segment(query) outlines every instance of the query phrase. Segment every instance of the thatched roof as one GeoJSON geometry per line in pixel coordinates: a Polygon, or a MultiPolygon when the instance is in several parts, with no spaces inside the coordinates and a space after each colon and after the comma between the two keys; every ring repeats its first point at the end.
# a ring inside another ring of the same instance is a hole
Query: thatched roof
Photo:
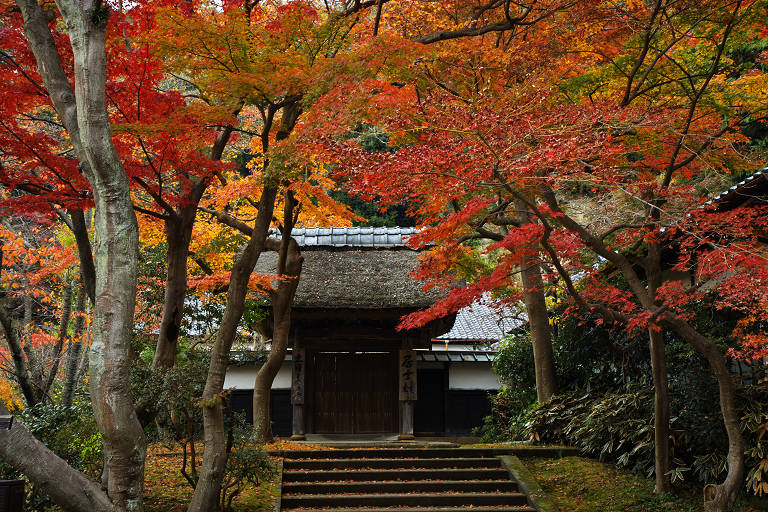
{"type": "MultiPolygon", "coordinates": [[[[335,309],[341,308],[362,309],[421,308],[431,306],[441,295],[438,291],[422,292],[423,283],[412,278],[411,273],[417,266],[418,252],[403,247],[395,248],[348,247],[302,247],[304,261],[300,282],[294,302],[294,308],[312,308],[335,309]]],[[[277,253],[267,252],[261,255],[255,271],[264,274],[275,274],[277,253]]]]}

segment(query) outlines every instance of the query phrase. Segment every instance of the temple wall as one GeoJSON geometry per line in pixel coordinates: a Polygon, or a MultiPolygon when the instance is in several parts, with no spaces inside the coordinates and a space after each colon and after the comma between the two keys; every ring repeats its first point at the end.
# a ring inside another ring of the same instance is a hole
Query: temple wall
{"type": "MultiPolygon", "coordinates": [[[[254,381],[258,368],[254,366],[230,366],[227,370],[224,385],[224,389],[232,388],[253,390],[254,385],[254,381]]],[[[292,369],[290,360],[283,363],[278,373],[273,382],[272,389],[290,389],[291,385],[291,375],[292,369]]]]}
{"type": "Polygon", "coordinates": [[[449,389],[454,390],[497,390],[502,387],[496,374],[492,372],[490,363],[484,364],[465,362],[466,363],[454,362],[449,365],[449,389]]]}

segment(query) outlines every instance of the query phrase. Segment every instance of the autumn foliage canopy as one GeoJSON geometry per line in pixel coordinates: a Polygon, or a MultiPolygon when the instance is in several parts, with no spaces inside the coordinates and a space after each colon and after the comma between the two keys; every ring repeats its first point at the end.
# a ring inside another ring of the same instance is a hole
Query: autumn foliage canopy
{"type": "MultiPolygon", "coordinates": [[[[283,263],[276,275],[251,275],[243,261],[244,247],[264,251],[269,228],[289,235],[293,226],[351,225],[364,220],[332,197],[337,189],[385,208],[405,204],[420,230],[409,242],[423,253],[417,277],[446,293],[432,308],[404,317],[400,328],[417,327],[491,294],[502,305],[521,302],[532,290],[521,284],[521,268],[541,268],[541,291],[572,313],[636,333],[673,330],[717,366],[723,357],[695,324],[702,306],[738,316],[731,356],[751,360],[768,356],[768,272],[766,243],[768,215],[765,193],[711,200],[764,165],[768,143],[766,0],[490,0],[486,2],[401,0],[140,1],[96,3],[91,22],[106,12],[106,99],[113,145],[129,185],[130,201],[139,223],[137,326],[158,336],[154,369],[165,370],[175,363],[188,294],[199,304],[222,303],[245,271],[249,299],[275,298],[291,279],[283,263]]],[[[88,306],[71,307],[78,288],[95,304],[97,280],[92,249],[107,242],[94,237],[95,180],[88,163],[94,156],[73,137],[58,105],[71,103],[76,71],[64,3],[0,0],[0,320],[8,342],[6,373],[26,374],[25,360],[38,357],[31,348],[47,346],[40,361],[30,361],[35,384],[22,391],[26,401],[43,400],[60,370],[64,343],[87,343],[88,306]],[[46,88],[22,6],[43,16],[66,83],[65,94],[46,88]]],[[[12,406],[13,384],[0,388],[4,402],[12,406]]],[[[277,249],[285,260],[288,242],[277,249]]]]}

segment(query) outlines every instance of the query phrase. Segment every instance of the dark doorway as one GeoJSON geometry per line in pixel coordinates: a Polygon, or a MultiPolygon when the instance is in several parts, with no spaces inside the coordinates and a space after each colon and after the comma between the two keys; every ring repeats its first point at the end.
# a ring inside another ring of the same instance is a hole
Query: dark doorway
{"type": "MultiPolygon", "coordinates": [[[[292,407],[290,401],[290,389],[272,389],[270,396],[270,416],[272,424],[272,430],[274,435],[282,437],[289,437],[292,432],[292,407]]],[[[253,390],[247,390],[237,389],[232,391],[230,399],[230,409],[231,413],[239,415],[247,423],[252,425],[253,421],[253,390]]]]}
{"type": "Polygon", "coordinates": [[[483,425],[484,417],[492,414],[492,403],[489,390],[451,390],[447,393],[448,397],[447,413],[449,420],[446,429],[446,433],[453,435],[470,435],[474,429],[483,425]]]}
{"type": "Polygon", "coordinates": [[[398,419],[397,375],[395,354],[391,352],[375,353],[331,352],[313,352],[308,354],[307,378],[308,382],[306,400],[309,419],[308,431],[315,433],[383,433],[396,432],[398,419]]]}
{"type": "Polygon", "coordinates": [[[440,435],[445,434],[445,394],[447,386],[447,372],[442,369],[419,369],[417,376],[417,399],[414,412],[414,431],[419,434],[440,435]]]}

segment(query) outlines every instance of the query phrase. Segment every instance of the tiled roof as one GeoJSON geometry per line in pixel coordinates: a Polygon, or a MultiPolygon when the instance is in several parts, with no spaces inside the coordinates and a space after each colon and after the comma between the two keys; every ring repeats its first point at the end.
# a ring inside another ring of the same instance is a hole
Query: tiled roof
{"type": "MultiPolygon", "coordinates": [[[[330,227],[326,228],[312,227],[298,227],[293,229],[292,235],[300,247],[403,247],[408,237],[417,232],[415,227],[330,227]]],[[[275,234],[276,238],[280,239],[280,234],[275,234]]]]}
{"type": "Polygon", "coordinates": [[[507,308],[501,310],[490,306],[486,301],[481,300],[458,311],[454,325],[450,331],[435,339],[443,341],[457,340],[474,341],[498,341],[506,334],[526,323],[527,319],[525,313],[511,310],[507,308]]]}
{"type": "Polygon", "coordinates": [[[495,351],[483,351],[479,350],[469,351],[435,351],[417,350],[416,353],[419,361],[432,362],[492,362],[495,354],[495,351]]]}
{"type": "MultiPolygon", "coordinates": [[[[493,350],[456,350],[438,351],[417,349],[416,356],[419,361],[430,362],[492,362],[496,352],[493,350]]],[[[265,361],[266,353],[245,349],[239,350],[231,350],[229,364],[232,366],[260,366],[265,361]]],[[[292,348],[289,346],[283,362],[292,362],[292,348]]]]}
{"type": "Polygon", "coordinates": [[[704,206],[716,204],[720,210],[726,210],[740,205],[751,198],[758,196],[764,196],[768,187],[768,166],[757,171],[751,175],[705,203],[704,206]]]}

